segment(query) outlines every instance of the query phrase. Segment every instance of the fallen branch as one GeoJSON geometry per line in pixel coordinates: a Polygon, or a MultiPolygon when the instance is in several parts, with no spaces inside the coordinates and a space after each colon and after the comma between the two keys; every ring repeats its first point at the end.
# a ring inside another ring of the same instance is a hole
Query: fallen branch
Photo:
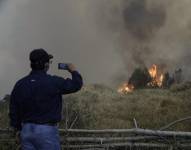
{"type": "Polygon", "coordinates": [[[90,145],[92,144],[88,145],[73,145],[61,146],[64,148],[72,148],[76,149],[83,148],[97,148],[112,147],[140,147],[145,148],[143,147],[148,148],[168,148],[169,146],[165,144],[156,144],[152,143],[154,144],[142,143],[130,143],[126,142],[128,143],[122,143],[106,144],[98,144],[92,145],[94,144],[90,145]]]}
{"type": "Polygon", "coordinates": [[[151,136],[140,136],[136,137],[107,137],[109,138],[105,137],[69,137],[61,139],[61,141],[68,142],[87,142],[96,143],[100,143],[104,144],[102,143],[115,142],[132,142],[139,141],[139,142],[143,140],[143,141],[150,140],[154,140],[159,139],[159,137],[151,136]]]}
{"type": "Polygon", "coordinates": [[[160,131],[165,130],[173,126],[178,123],[189,120],[191,120],[191,117],[185,117],[187,118],[183,118],[175,121],[165,126],[160,128],[159,130],[162,130],[160,131]]]}
{"type": "Polygon", "coordinates": [[[114,129],[98,130],[93,130],[77,129],[73,129],[65,130],[61,129],[59,130],[61,134],[71,133],[86,134],[115,134],[119,133],[127,134],[144,135],[157,136],[161,135],[159,136],[163,136],[184,137],[191,138],[191,132],[183,132],[177,131],[179,132],[171,131],[162,131],[158,130],[154,131],[156,130],[142,129],[137,128],[139,129],[134,128],[136,129],[114,129]]]}

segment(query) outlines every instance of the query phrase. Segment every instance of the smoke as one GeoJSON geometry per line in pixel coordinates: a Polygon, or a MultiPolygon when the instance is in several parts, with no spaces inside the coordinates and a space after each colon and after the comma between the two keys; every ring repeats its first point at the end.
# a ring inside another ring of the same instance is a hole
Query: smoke
{"type": "Polygon", "coordinates": [[[190,49],[191,48],[190,41],[191,17],[189,16],[190,12],[191,1],[187,0],[162,0],[158,1],[148,0],[122,0],[114,1],[106,0],[98,4],[102,11],[98,10],[99,12],[96,13],[97,23],[99,27],[108,37],[112,37],[116,44],[116,51],[120,54],[123,61],[125,65],[124,79],[127,79],[127,75],[130,75],[133,70],[137,67],[145,66],[149,67],[154,63],[158,64],[165,65],[170,72],[172,72],[177,68],[182,68],[185,75],[185,79],[188,80],[191,74],[191,70],[189,65],[191,64],[190,58],[191,54],[190,49]]]}
{"type": "Polygon", "coordinates": [[[107,83],[111,82],[113,74],[117,73],[119,62],[119,55],[115,52],[110,40],[104,37],[94,23],[91,13],[93,14],[91,5],[95,0],[82,0],[78,1],[74,0],[7,0],[1,3],[0,20],[1,20],[0,33],[0,66],[1,70],[0,79],[1,84],[0,97],[3,97],[5,94],[10,93],[16,81],[26,75],[30,72],[30,65],[28,59],[29,52],[33,49],[38,48],[43,48],[55,56],[50,71],[51,74],[56,74],[62,76],[68,76],[68,74],[63,71],[58,70],[57,63],[62,62],[71,62],[75,64],[83,76],[85,84],[94,83],[107,83]]]}
{"type": "Polygon", "coordinates": [[[0,29],[0,62],[1,72],[0,77],[1,85],[0,96],[10,92],[15,82],[23,76],[28,74],[30,70],[28,58],[29,52],[35,48],[45,48],[49,52],[53,54],[55,59],[50,71],[51,74],[65,75],[65,73],[57,70],[57,62],[72,62],[76,64],[83,76],[86,83],[103,83],[110,84],[115,75],[124,80],[128,80],[128,75],[138,66],[149,66],[154,63],[161,64],[165,64],[170,71],[181,67],[188,78],[191,74],[191,70],[189,66],[191,63],[190,58],[191,54],[190,50],[191,24],[190,10],[191,0],[162,0],[158,1],[150,0],[64,0],[0,0],[0,6],[1,10],[0,15],[1,24],[0,29]]]}
{"type": "Polygon", "coordinates": [[[162,7],[158,8],[160,7],[147,8],[147,1],[145,0],[139,1],[141,0],[135,0],[133,1],[128,3],[127,2],[129,1],[125,1],[127,4],[123,11],[123,15],[126,28],[129,33],[138,41],[146,40],[150,40],[154,35],[160,27],[164,25],[166,18],[166,13],[164,8],[162,7]]]}

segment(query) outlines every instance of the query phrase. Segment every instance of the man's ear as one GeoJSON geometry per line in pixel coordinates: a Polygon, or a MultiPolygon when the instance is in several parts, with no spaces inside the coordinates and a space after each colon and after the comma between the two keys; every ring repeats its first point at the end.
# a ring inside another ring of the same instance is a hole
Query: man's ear
{"type": "Polygon", "coordinates": [[[45,70],[47,70],[49,69],[49,62],[47,62],[44,64],[45,70]]]}

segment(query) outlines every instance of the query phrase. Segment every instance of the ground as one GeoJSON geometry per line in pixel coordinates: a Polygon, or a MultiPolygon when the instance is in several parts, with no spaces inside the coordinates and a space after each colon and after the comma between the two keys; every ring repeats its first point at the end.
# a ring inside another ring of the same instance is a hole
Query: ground
{"type": "MultiPolygon", "coordinates": [[[[65,103],[69,105],[67,105],[67,110],[69,118],[68,124],[75,124],[74,127],[81,128],[95,129],[116,128],[134,128],[133,118],[135,118],[140,128],[159,129],[164,126],[178,119],[186,117],[191,116],[191,98],[191,88],[190,83],[184,83],[184,84],[172,86],[170,89],[140,89],[128,94],[119,94],[116,89],[109,88],[103,85],[93,85],[85,86],[82,91],[76,94],[65,97],[65,103]],[[75,122],[76,117],[79,119],[75,122]]],[[[191,131],[191,128],[188,121],[186,122],[180,123],[173,127],[168,130],[178,130],[191,131]]]]}
{"type": "MultiPolygon", "coordinates": [[[[174,86],[169,89],[140,89],[128,94],[119,94],[116,89],[113,89],[106,86],[97,84],[85,86],[81,91],[76,94],[68,95],[63,97],[65,109],[63,111],[64,121],[61,122],[60,127],[64,128],[66,127],[65,123],[67,119],[67,128],[78,128],[95,129],[118,128],[135,128],[133,120],[136,119],[139,128],[159,129],[164,126],[178,119],[186,117],[191,116],[191,88],[190,83],[183,84],[174,86]]],[[[0,128],[4,128],[8,127],[8,101],[0,103],[0,128]]],[[[190,121],[180,123],[173,127],[168,130],[172,130],[191,131],[190,121]]]]}

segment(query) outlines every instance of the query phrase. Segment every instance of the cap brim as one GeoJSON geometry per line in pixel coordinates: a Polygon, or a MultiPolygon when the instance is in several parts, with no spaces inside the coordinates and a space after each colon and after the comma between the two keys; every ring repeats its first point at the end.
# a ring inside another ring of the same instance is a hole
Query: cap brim
{"type": "Polygon", "coordinates": [[[49,59],[53,59],[53,55],[49,54],[49,59]]]}

